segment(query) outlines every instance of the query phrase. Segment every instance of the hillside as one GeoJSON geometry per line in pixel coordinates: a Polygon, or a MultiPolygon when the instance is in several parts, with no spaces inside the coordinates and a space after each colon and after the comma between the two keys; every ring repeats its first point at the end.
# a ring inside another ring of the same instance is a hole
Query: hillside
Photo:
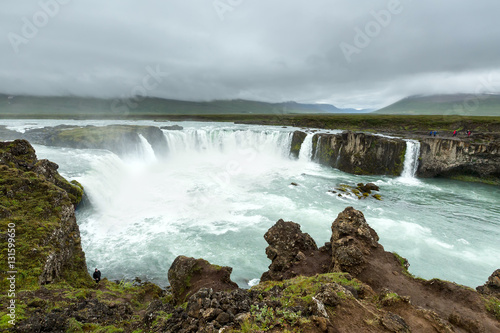
{"type": "Polygon", "coordinates": [[[78,97],[49,97],[27,96],[11,96],[0,93],[0,117],[9,117],[46,116],[51,115],[59,117],[66,116],[100,115],[105,117],[114,116],[168,115],[239,114],[274,114],[278,115],[287,114],[315,114],[363,112],[363,110],[341,109],[329,104],[303,104],[294,102],[272,103],[244,100],[221,100],[198,102],[156,98],[151,96],[144,99],[133,98],[127,99],[105,99],[78,97]]]}
{"type": "Polygon", "coordinates": [[[391,114],[414,115],[455,115],[478,116],[500,116],[500,95],[494,94],[455,94],[453,95],[412,96],[403,99],[395,103],[374,112],[376,114],[391,114]]]}

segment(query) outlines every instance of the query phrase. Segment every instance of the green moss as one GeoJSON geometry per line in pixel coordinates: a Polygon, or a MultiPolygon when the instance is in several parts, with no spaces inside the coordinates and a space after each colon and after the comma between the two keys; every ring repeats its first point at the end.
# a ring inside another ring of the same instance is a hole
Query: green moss
{"type": "Polygon", "coordinates": [[[494,177],[493,176],[487,177],[482,177],[470,175],[454,175],[449,177],[450,179],[468,182],[481,183],[485,184],[490,185],[500,186],[500,178],[494,177]]]}
{"type": "Polygon", "coordinates": [[[485,304],[487,311],[488,311],[494,315],[497,319],[498,320],[500,320],[500,300],[494,297],[489,297],[484,299],[485,300],[485,304]]]}
{"type": "Polygon", "coordinates": [[[83,324],[78,321],[74,318],[70,318],[68,321],[68,328],[66,332],[69,333],[77,333],[84,332],[83,329],[83,324]]]}
{"type": "MultiPolygon", "coordinates": [[[[77,200],[77,196],[72,200],[63,187],[83,193],[79,186],[71,184],[61,177],[55,184],[48,181],[43,176],[39,176],[32,172],[26,172],[20,169],[0,165],[0,206],[9,212],[10,216],[0,220],[0,230],[15,229],[15,257],[16,261],[13,267],[17,270],[16,281],[17,290],[33,290],[39,287],[38,280],[48,256],[59,248],[53,241],[47,243],[56,230],[62,228],[61,221],[63,217],[63,207],[73,206],[77,200]],[[15,228],[9,228],[9,225],[15,225],[15,228]]],[[[75,255],[72,261],[63,269],[61,279],[65,279],[75,286],[88,286],[92,281],[85,268],[85,259],[82,251],[80,255],[75,255]]],[[[0,262],[7,264],[7,246],[0,248],[0,262]]],[[[4,278],[0,282],[0,288],[5,290],[8,282],[4,278]]],[[[76,247],[80,247],[79,238],[74,237],[76,247]]],[[[35,162],[31,159],[24,163],[35,162]]]]}
{"type": "Polygon", "coordinates": [[[115,327],[116,326],[110,325],[106,326],[102,326],[98,324],[84,324],[83,327],[83,331],[87,332],[102,333],[115,333],[124,332],[124,329],[115,327]]]}
{"type": "Polygon", "coordinates": [[[416,277],[408,271],[409,264],[407,259],[399,255],[398,253],[394,252],[393,253],[393,254],[399,262],[403,270],[403,273],[408,276],[414,278],[416,277]]]}
{"type": "Polygon", "coordinates": [[[267,281],[259,284],[258,286],[252,287],[252,290],[267,292],[276,287],[277,287],[283,290],[281,300],[282,305],[285,307],[296,306],[296,305],[309,306],[313,304],[312,298],[319,292],[324,284],[331,283],[336,283],[343,286],[351,286],[358,290],[361,288],[361,282],[355,279],[348,279],[346,273],[327,273],[308,277],[300,276],[289,280],[277,282],[278,281],[267,281]]]}

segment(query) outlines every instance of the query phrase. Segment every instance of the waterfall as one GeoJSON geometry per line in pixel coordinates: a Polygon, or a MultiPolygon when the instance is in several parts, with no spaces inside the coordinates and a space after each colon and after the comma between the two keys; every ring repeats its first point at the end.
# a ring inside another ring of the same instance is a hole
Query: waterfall
{"type": "Polygon", "coordinates": [[[141,142],[141,152],[145,160],[151,162],[151,161],[155,161],[156,159],[155,153],[151,145],[147,140],[142,134],[139,134],[139,138],[141,142]]]}
{"type": "Polygon", "coordinates": [[[308,133],[303,142],[302,143],[301,148],[299,154],[299,160],[302,161],[310,161],[312,157],[313,147],[313,143],[312,138],[313,140],[314,133],[308,133]]]}
{"type": "Polygon", "coordinates": [[[260,152],[267,152],[281,156],[288,156],[290,152],[292,134],[294,133],[276,130],[263,130],[259,131],[251,130],[201,129],[186,129],[182,131],[175,131],[165,130],[164,133],[168,146],[171,155],[176,155],[196,152],[219,153],[240,151],[243,149],[250,149],[260,152]]]}
{"type": "Polygon", "coordinates": [[[320,162],[321,143],[322,136],[319,136],[316,144],[316,148],[314,154],[314,161],[316,162],[320,162]]]}
{"type": "Polygon", "coordinates": [[[406,151],[403,170],[400,177],[407,178],[415,178],[415,175],[418,168],[418,160],[420,152],[420,142],[415,140],[406,140],[406,151]]]}
{"type": "Polygon", "coordinates": [[[343,143],[342,143],[339,148],[339,150],[338,150],[335,164],[335,168],[339,169],[338,168],[340,162],[341,156],[341,152],[343,147],[343,143]]]}

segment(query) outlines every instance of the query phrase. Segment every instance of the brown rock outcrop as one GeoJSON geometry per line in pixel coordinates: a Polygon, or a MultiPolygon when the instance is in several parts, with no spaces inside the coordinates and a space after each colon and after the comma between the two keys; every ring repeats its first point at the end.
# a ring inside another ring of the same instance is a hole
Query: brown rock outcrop
{"type": "Polygon", "coordinates": [[[211,264],[205,260],[182,256],[178,256],[174,261],[168,272],[168,277],[172,290],[175,301],[180,304],[202,288],[208,288],[214,291],[228,291],[238,289],[237,284],[230,280],[230,276],[232,271],[232,267],[223,267],[211,264]]]}
{"type": "Polygon", "coordinates": [[[358,211],[351,207],[347,207],[343,212],[339,214],[337,218],[333,223],[331,228],[332,230],[331,244],[332,248],[332,270],[339,272],[347,272],[357,275],[363,270],[364,265],[367,261],[367,257],[378,244],[379,237],[376,233],[367,223],[362,212],[358,211]]]}
{"type": "Polygon", "coordinates": [[[488,281],[482,286],[477,287],[476,290],[481,293],[487,295],[494,295],[498,298],[500,299],[500,269],[496,269],[488,279],[488,281]]]}
{"type": "Polygon", "coordinates": [[[279,281],[299,275],[307,276],[316,274],[319,272],[326,273],[329,259],[328,249],[323,248],[319,249],[310,235],[301,231],[299,224],[292,222],[286,222],[280,219],[275,225],[268,230],[264,236],[269,245],[266,249],[266,255],[272,262],[267,272],[263,273],[260,281],[265,281],[272,280],[279,281]]]}

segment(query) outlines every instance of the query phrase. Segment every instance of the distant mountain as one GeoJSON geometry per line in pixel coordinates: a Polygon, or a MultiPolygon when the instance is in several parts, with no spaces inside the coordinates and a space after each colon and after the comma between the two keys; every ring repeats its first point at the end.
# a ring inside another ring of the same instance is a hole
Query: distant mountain
{"type": "Polygon", "coordinates": [[[456,115],[479,116],[500,116],[500,94],[455,94],[451,95],[412,96],[403,99],[395,103],[374,112],[374,114],[391,114],[414,115],[456,115]]]}
{"type": "Polygon", "coordinates": [[[64,97],[14,96],[0,94],[0,117],[5,116],[11,117],[16,116],[59,116],[100,115],[109,117],[115,115],[121,116],[126,115],[134,116],[147,115],[175,115],[184,114],[188,115],[201,114],[246,114],[250,113],[259,114],[299,114],[352,113],[366,112],[366,110],[340,109],[330,104],[303,104],[294,102],[272,103],[244,100],[219,100],[202,102],[184,101],[151,97],[123,99],[103,99],[68,96],[64,97]]]}

